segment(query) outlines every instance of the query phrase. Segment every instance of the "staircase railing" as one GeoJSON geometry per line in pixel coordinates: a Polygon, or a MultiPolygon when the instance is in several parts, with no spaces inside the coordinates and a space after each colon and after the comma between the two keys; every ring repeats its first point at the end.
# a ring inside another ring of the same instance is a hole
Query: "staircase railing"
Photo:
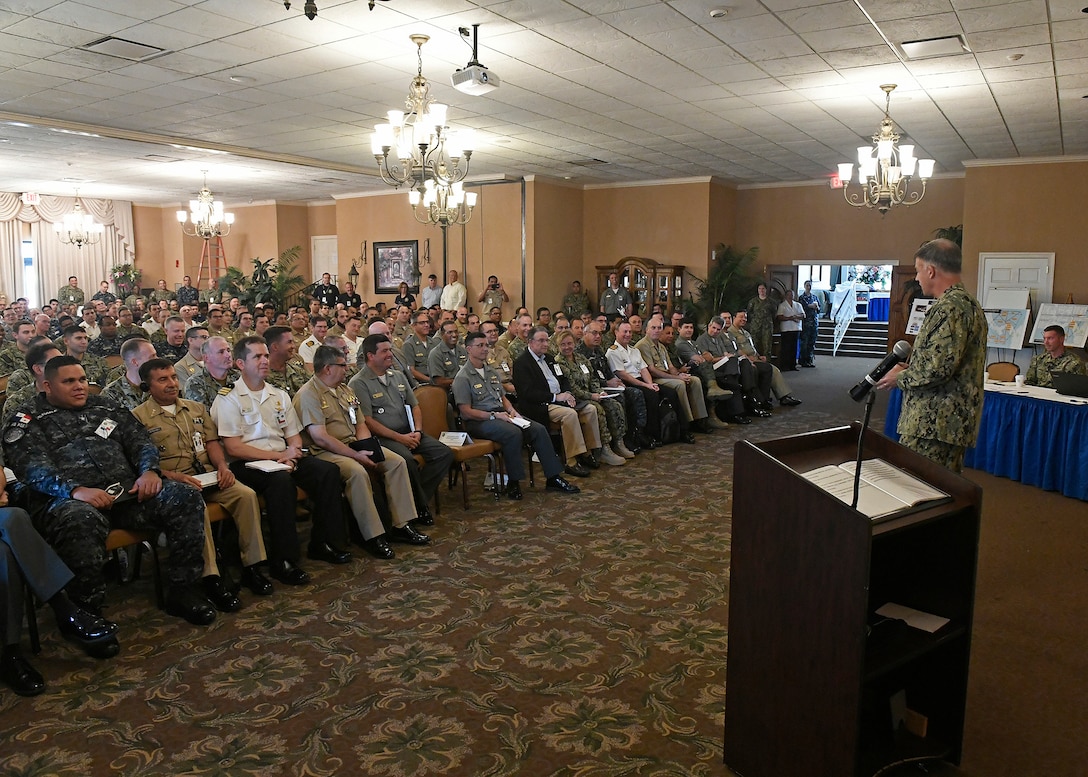
{"type": "Polygon", "coordinates": [[[857,296],[856,284],[852,282],[837,306],[833,308],[832,316],[835,323],[832,353],[836,356],[839,347],[852,321],[856,318],[858,301],[857,296]]]}

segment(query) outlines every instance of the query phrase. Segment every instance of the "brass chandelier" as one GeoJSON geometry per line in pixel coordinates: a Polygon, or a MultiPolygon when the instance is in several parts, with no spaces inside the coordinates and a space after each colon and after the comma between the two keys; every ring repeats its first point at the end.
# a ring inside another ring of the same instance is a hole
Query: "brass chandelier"
{"type": "Polygon", "coordinates": [[[409,201],[417,222],[437,225],[444,229],[452,224],[464,224],[469,221],[478,196],[474,193],[464,191],[463,182],[468,173],[473,147],[471,133],[466,130],[452,131],[446,122],[447,105],[434,102],[427,79],[422,74],[422,47],[429,39],[428,35],[414,34],[409,37],[417,47],[418,70],[410,85],[404,111],[392,110],[388,112],[388,122],[377,124],[371,138],[371,146],[381,177],[388,185],[398,188],[403,185],[409,189],[409,201]]]}
{"type": "Polygon", "coordinates": [[[215,199],[206,184],[207,171],[203,171],[204,175],[204,184],[197,197],[189,202],[189,211],[182,210],[176,211],[176,217],[185,235],[198,237],[207,240],[227,235],[235,219],[233,213],[225,212],[223,202],[215,199]]]}
{"type": "Polygon", "coordinates": [[[886,94],[885,114],[877,134],[872,136],[873,145],[858,147],[858,177],[859,191],[850,190],[850,183],[853,173],[853,163],[838,164],[838,177],[842,185],[845,201],[855,207],[876,208],[882,215],[897,205],[909,206],[921,201],[925,193],[926,183],[933,173],[935,160],[914,158],[914,145],[899,145],[900,136],[889,114],[891,93],[898,85],[886,84],[880,87],[886,94]],[[916,177],[920,185],[912,186],[916,177]]]}

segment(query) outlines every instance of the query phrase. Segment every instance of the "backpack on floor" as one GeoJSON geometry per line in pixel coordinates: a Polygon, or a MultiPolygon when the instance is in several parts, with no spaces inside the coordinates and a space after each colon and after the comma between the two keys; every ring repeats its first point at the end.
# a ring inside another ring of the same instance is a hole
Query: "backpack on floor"
{"type": "Polygon", "coordinates": [[[680,437],[680,426],[677,411],[670,399],[662,398],[659,407],[660,428],[659,433],[659,438],[663,444],[671,444],[677,442],[680,437]]]}

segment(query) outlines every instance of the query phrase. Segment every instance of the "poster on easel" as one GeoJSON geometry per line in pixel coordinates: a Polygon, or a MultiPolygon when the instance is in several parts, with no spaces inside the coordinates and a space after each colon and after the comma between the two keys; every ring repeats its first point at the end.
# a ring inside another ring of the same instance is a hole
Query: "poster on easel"
{"type": "Polygon", "coordinates": [[[1028,332],[1030,321],[1030,310],[1026,309],[1020,310],[1013,309],[1009,310],[986,310],[985,314],[988,324],[987,347],[1018,350],[1023,347],[1028,332]]]}
{"type": "Polygon", "coordinates": [[[934,298],[915,299],[911,304],[911,309],[905,332],[906,335],[914,336],[918,334],[925,316],[929,309],[937,300],[934,298]]]}
{"type": "Polygon", "coordinates": [[[1030,342],[1034,344],[1043,344],[1043,334],[1047,326],[1058,325],[1064,328],[1066,334],[1065,344],[1072,347],[1083,348],[1088,340],[1088,305],[1080,305],[1045,303],[1040,306],[1040,310],[1031,334],[1030,342]]]}

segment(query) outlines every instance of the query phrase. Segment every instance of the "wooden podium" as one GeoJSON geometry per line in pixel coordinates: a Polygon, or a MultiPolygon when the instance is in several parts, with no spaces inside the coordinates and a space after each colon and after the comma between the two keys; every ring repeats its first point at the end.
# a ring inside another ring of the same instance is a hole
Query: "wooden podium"
{"type": "Polygon", "coordinates": [[[726,765],[743,777],[869,777],[891,763],[933,757],[959,764],[963,734],[981,504],[981,488],[871,430],[866,430],[864,458],[881,458],[952,495],[951,501],[876,523],[798,475],[820,466],[855,460],[860,423],[845,427],[755,444],[742,440],[735,450],[724,757],[726,765]],[[890,602],[948,618],[952,621],[933,634],[875,616],[873,611],[890,602]],[[924,737],[893,723],[893,707],[899,709],[904,704],[926,728],[924,737]]]}

